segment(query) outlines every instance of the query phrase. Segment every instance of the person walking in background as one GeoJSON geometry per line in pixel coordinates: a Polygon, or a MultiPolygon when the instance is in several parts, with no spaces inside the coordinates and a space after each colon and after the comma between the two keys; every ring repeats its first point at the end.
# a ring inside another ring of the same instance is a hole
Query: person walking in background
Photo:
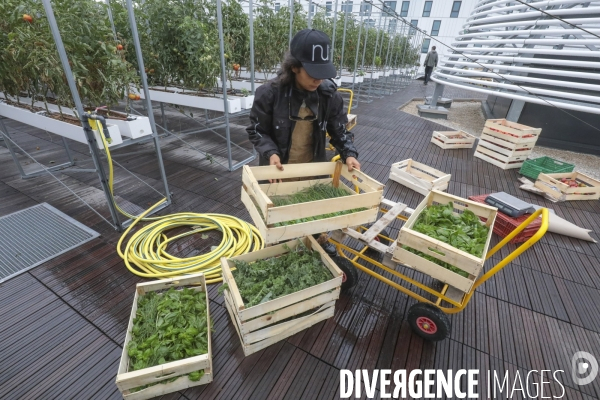
{"type": "Polygon", "coordinates": [[[430,80],[432,71],[434,67],[437,67],[438,59],[438,55],[436,51],[436,46],[433,46],[429,52],[428,52],[424,62],[425,70],[424,85],[427,85],[429,80],[430,80]]]}

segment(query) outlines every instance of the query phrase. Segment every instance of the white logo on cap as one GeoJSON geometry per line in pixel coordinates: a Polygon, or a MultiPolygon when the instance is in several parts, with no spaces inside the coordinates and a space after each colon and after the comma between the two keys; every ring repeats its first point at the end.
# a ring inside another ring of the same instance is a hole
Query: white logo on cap
{"type": "Polygon", "coordinates": [[[324,51],[322,46],[320,45],[313,45],[312,58],[313,63],[315,60],[315,49],[318,48],[321,50],[321,59],[324,61],[328,61],[329,55],[329,45],[327,45],[327,53],[326,51],[327,56],[325,57],[323,57],[323,55],[324,51]]]}

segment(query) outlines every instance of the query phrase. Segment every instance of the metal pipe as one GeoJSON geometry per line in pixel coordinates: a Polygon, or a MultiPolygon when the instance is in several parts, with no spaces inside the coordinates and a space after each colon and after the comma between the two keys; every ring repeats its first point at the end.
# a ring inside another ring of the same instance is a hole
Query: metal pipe
{"type": "MultiPolygon", "coordinates": [[[[520,20],[522,22],[523,17],[546,17],[544,13],[537,11],[527,11],[525,15],[522,13],[508,14],[499,16],[478,18],[479,19],[473,19],[473,17],[467,19],[467,23],[463,26],[474,24],[493,22],[516,20],[520,20]]],[[[545,11],[554,16],[575,15],[581,15],[583,9],[577,8],[571,9],[556,9],[545,11]]],[[[585,10],[585,14],[592,15],[597,15],[600,11],[600,7],[587,7],[585,10]]],[[[503,9],[503,12],[508,12],[508,9],[503,9]]]]}
{"type": "MultiPolygon", "coordinates": [[[[342,71],[345,47],[346,38],[347,26],[347,21],[348,11],[346,7],[344,14],[344,25],[342,43],[342,49],[341,54],[340,65],[339,76],[343,75],[342,74],[342,71]]],[[[348,7],[348,5],[345,6],[348,7]]],[[[350,7],[352,7],[351,4],[350,7]]]]}
{"type": "MultiPolygon", "coordinates": [[[[227,98],[226,77],[225,60],[224,55],[225,53],[222,14],[222,0],[217,0],[217,14],[220,52],[221,70],[221,78],[223,83],[222,87],[223,93],[224,109],[226,138],[228,159],[228,164],[229,172],[233,170],[231,142],[230,134],[229,113],[227,98]]],[[[290,43],[291,41],[291,29],[290,31],[290,43]]]]}
{"type": "Polygon", "coordinates": [[[255,90],[254,57],[254,31],[253,26],[254,22],[253,17],[253,0],[249,0],[249,20],[250,50],[250,66],[251,88],[251,94],[253,95],[255,94],[255,90]]]}
{"type": "Polygon", "coordinates": [[[334,58],[335,40],[336,36],[337,14],[338,0],[335,0],[335,6],[333,12],[333,31],[332,38],[331,59],[332,64],[334,60],[334,58]]]}
{"type": "Polygon", "coordinates": [[[294,3],[294,0],[289,0],[288,4],[289,6],[290,17],[289,32],[289,47],[291,47],[292,36],[293,26],[294,3]]]}
{"type": "Polygon", "coordinates": [[[150,96],[144,64],[140,41],[133,7],[132,0],[127,0],[128,16],[138,63],[138,68],[140,72],[141,80],[145,96],[145,103],[148,111],[147,113],[152,130],[153,140],[157,156],[161,178],[162,179],[166,198],[169,205],[171,202],[171,194],[168,186],[158,135],[150,96]]]}
{"type": "MultiPolygon", "coordinates": [[[[374,48],[373,59],[373,70],[376,67],[375,60],[377,52],[377,49],[379,41],[379,31],[381,30],[377,29],[376,43],[374,48]]],[[[373,77],[373,73],[372,71],[371,78],[369,84],[369,89],[368,96],[372,95],[371,94],[373,77]]],[[[384,13],[380,13],[380,16],[378,26],[380,29],[381,25],[381,21],[382,15],[384,13]]]]}
{"type": "Polygon", "coordinates": [[[110,4],[110,0],[105,0],[105,2],[107,6],[107,11],[113,34],[115,42],[116,41],[118,40],[116,31],[113,18],[112,12],[110,4]]]}
{"type": "MultiPolygon", "coordinates": [[[[312,29],[312,0],[309,0],[308,17],[308,21],[307,26],[308,24],[308,29],[312,29]]],[[[251,1],[253,0],[249,0],[251,1]]]]}
{"type": "MultiPolygon", "coordinates": [[[[368,41],[369,31],[370,31],[369,26],[366,26],[365,29],[366,30],[362,56],[361,67],[361,71],[363,71],[363,83],[360,84],[358,88],[357,101],[358,104],[361,90],[364,83],[364,76],[366,75],[364,72],[364,68],[366,52],[367,45],[368,41]]],[[[372,71],[371,73],[371,79],[372,77],[372,71]]]]}
{"type": "Polygon", "coordinates": [[[106,174],[100,160],[100,155],[98,147],[98,143],[88,121],[84,116],[84,110],[67,56],[65,49],[51,4],[51,0],[42,0],[52,35],[54,39],[67,82],[75,104],[77,112],[89,145],[95,168],[98,172],[99,177],[112,218],[114,226],[117,231],[122,231],[122,226],[110,192],[109,183],[106,174]]]}
{"type": "MultiPolygon", "coordinates": [[[[354,66],[353,79],[352,83],[351,90],[354,91],[356,76],[357,72],[358,60],[360,45],[362,31],[363,25],[363,14],[361,11],[361,16],[359,29],[359,33],[356,45],[356,49],[354,66]]],[[[357,97],[357,101],[358,103],[358,99],[357,97]]]]}

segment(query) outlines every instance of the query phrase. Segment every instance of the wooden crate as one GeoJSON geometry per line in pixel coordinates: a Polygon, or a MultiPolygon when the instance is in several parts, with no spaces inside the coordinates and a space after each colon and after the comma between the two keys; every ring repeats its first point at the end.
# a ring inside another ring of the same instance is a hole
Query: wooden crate
{"type": "Polygon", "coordinates": [[[470,291],[473,284],[483,267],[490,242],[497,213],[497,209],[492,207],[434,190],[421,202],[401,229],[393,256],[394,261],[404,264],[452,286],[466,293],[470,291]],[[476,257],[468,253],[455,248],[445,243],[418,232],[412,229],[420,213],[428,206],[435,204],[446,204],[453,202],[455,215],[466,209],[470,210],[478,216],[485,218],[485,225],[490,228],[482,257],[476,257]],[[469,273],[469,277],[464,277],[458,274],[408,251],[403,249],[404,245],[436,258],[469,273]]]}
{"type": "Polygon", "coordinates": [[[339,297],[342,281],[343,273],[323,250],[312,236],[308,236],[229,259],[221,258],[224,283],[228,284],[228,289],[224,290],[225,304],[240,338],[246,356],[254,353],[286,338],[334,315],[335,302],[339,297]],[[331,279],[318,285],[251,307],[246,308],[241,297],[236,283],[231,271],[235,266],[233,260],[248,262],[274,257],[285,254],[299,246],[301,241],[310,249],[318,251],[325,268],[329,270],[332,275],[331,279]],[[315,310],[307,315],[299,315],[311,311],[315,310]]]}
{"type": "Polygon", "coordinates": [[[535,187],[540,189],[555,199],[559,201],[586,200],[596,200],[600,199],[600,181],[599,181],[579,172],[572,172],[570,173],[558,173],[548,174],[540,173],[535,183],[535,187]],[[586,185],[586,187],[571,187],[567,184],[561,182],[562,178],[573,180],[586,185]]]}
{"type": "Polygon", "coordinates": [[[347,167],[341,163],[322,162],[324,163],[292,164],[284,165],[284,171],[278,170],[275,166],[243,167],[241,198],[266,243],[269,244],[313,234],[374,222],[377,216],[378,208],[383,197],[383,185],[360,171],[348,172],[347,167]],[[269,196],[292,194],[316,183],[336,184],[348,191],[351,195],[343,197],[283,206],[275,207],[269,196]],[[275,224],[351,209],[366,208],[366,210],[344,215],[276,227],[275,224]],[[273,179],[315,178],[330,175],[335,177],[277,183],[259,184],[259,181],[267,181],[273,179]],[[360,190],[359,194],[349,186],[357,186],[360,190]],[[353,180],[353,175],[358,178],[353,180]]]}
{"type": "Polygon", "coordinates": [[[491,119],[486,121],[477,147],[474,156],[488,162],[505,170],[507,169],[520,168],[531,153],[538,139],[541,132],[541,128],[534,128],[502,119],[491,119]]]}
{"type": "Polygon", "coordinates": [[[390,172],[389,179],[401,184],[423,195],[427,195],[432,189],[443,191],[447,189],[451,175],[410,159],[392,164],[390,172]]]}
{"type": "Polygon", "coordinates": [[[467,133],[463,131],[434,131],[432,136],[431,143],[435,144],[443,149],[455,149],[472,148],[475,142],[476,137],[467,133]]]}
{"type": "Polygon", "coordinates": [[[352,114],[348,114],[348,123],[346,124],[346,128],[347,130],[351,130],[357,123],[357,115],[352,114]]]}
{"type": "Polygon", "coordinates": [[[203,274],[195,274],[180,278],[165,279],[146,283],[137,284],[131,313],[116,380],[116,384],[125,400],[138,400],[151,398],[165,394],[183,390],[190,387],[211,383],[213,378],[212,370],[211,329],[209,306],[209,300],[206,288],[205,278],[203,274]],[[136,371],[128,372],[129,362],[127,347],[131,339],[131,333],[137,309],[138,299],[146,293],[163,290],[167,290],[172,287],[181,287],[188,286],[195,290],[204,292],[206,297],[207,311],[208,343],[208,353],[136,371]],[[130,392],[130,389],[156,382],[180,376],[177,380],[163,384],[157,384],[136,392],[130,392]],[[187,373],[204,369],[204,376],[197,382],[189,380],[187,373]]]}
{"type": "Polygon", "coordinates": [[[482,133],[500,138],[505,140],[509,140],[514,143],[525,143],[536,142],[541,132],[541,128],[535,128],[502,119],[488,119],[485,124],[482,133]]]}

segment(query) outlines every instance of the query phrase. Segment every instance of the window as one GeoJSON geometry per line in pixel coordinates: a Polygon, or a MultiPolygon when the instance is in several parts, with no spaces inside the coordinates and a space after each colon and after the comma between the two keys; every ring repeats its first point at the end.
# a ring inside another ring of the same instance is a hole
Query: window
{"type": "Polygon", "coordinates": [[[454,1],[453,4],[450,16],[452,18],[458,18],[461,6],[462,1],[454,1]]]}
{"type": "Polygon", "coordinates": [[[402,3],[400,16],[405,17],[407,16],[409,8],[410,2],[411,1],[403,1],[402,3]]]}
{"type": "Polygon", "coordinates": [[[395,13],[397,1],[385,1],[383,2],[384,4],[383,9],[388,15],[392,15],[395,13]]]}
{"type": "Polygon", "coordinates": [[[341,7],[341,12],[344,13],[352,13],[353,3],[353,1],[343,1],[341,7]]]}
{"type": "Polygon", "coordinates": [[[314,15],[315,13],[315,4],[311,4],[310,6],[310,10],[309,11],[311,15],[314,15]]]}
{"type": "Polygon", "coordinates": [[[424,6],[422,17],[429,17],[431,12],[432,5],[432,1],[425,1],[424,6]]]}
{"type": "Polygon", "coordinates": [[[280,3],[275,3],[275,10],[276,12],[280,10],[280,3]]]}
{"type": "Polygon", "coordinates": [[[370,16],[372,11],[372,4],[364,2],[361,5],[360,11],[360,15],[365,16],[370,16]]]}
{"type": "Polygon", "coordinates": [[[430,43],[431,39],[425,39],[422,44],[421,53],[428,53],[430,43]]]}
{"type": "Polygon", "coordinates": [[[375,25],[376,21],[373,19],[366,19],[364,22],[366,27],[373,27],[371,28],[375,27],[375,25]]]}
{"type": "Polygon", "coordinates": [[[332,1],[327,1],[325,6],[326,10],[326,16],[331,16],[332,6],[332,1]]]}
{"type": "Polygon", "coordinates": [[[440,27],[441,23],[441,20],[434,20],[431,33],[432,36],[438,36],[439,34],[440,27]]]}
{"type": "Polygon", "coordinates": [[[388,28],[388,33],[391,34],[395,33],[396,31],[397,25],[397,21],[396,19],[392,19],[389,21],[388,28]]]}
{"type": "Polygon", "coordinates": [[[411,24],[411,28],[410,26],[408,35],[412,35],[416,33],[416,29],[415,29],[418,25],[418,20],[411,20],[410,22],[411,24]]]}

